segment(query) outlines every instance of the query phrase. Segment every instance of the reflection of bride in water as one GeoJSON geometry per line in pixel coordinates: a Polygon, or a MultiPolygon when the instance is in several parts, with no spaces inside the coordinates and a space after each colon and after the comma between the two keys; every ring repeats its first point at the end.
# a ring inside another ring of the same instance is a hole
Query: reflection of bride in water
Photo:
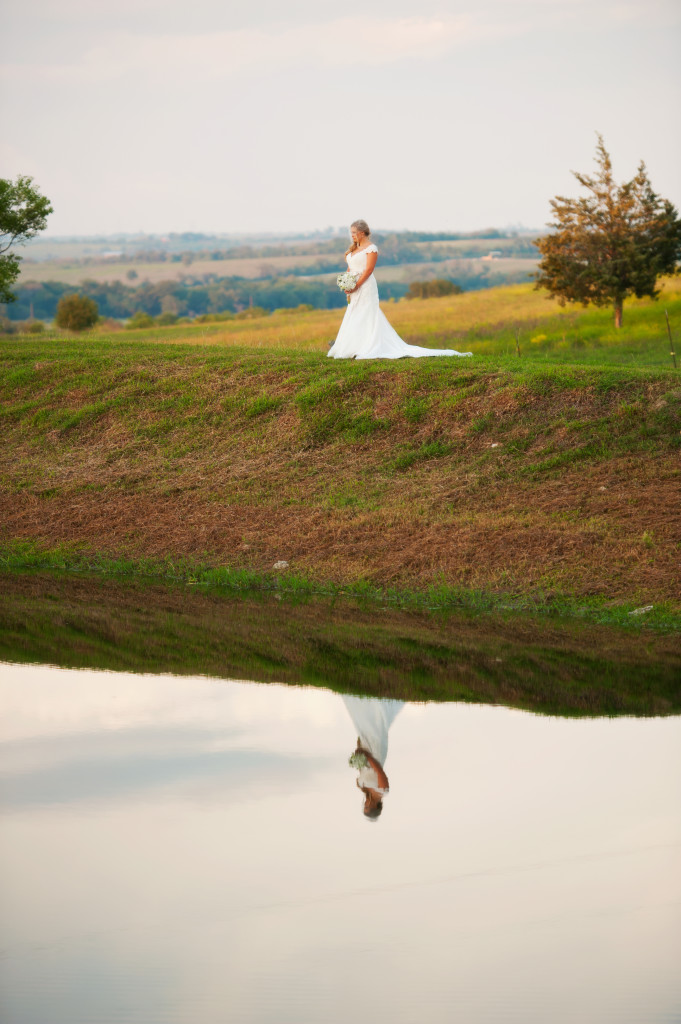
{"type": "Polygon", "coordinates": [[[384,767],[388,749],[388,733],[390,726],[405,703],[399,700],[344,696],[343,699],[353,721],[358,736],[356,749],[350,759],[350,764],[358,769],[357,785],[365,795],[363,810],[364,816],[370,820],[377,819],[382,810],[384,796],[389,790],[389,783],[384,767]]]}

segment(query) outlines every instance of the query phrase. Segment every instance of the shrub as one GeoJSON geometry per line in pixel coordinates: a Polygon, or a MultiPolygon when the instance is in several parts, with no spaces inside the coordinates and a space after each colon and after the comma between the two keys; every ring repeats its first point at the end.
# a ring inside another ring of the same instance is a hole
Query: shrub
{"type": "Polygon", "coordinates": [[[461,287],[448,279],[436,279],[431,281],[413,282],[409,285],[409,290],[405,297],[408,299],[435,297],[454,294],[460,294],[462,291],[461,287]]]}
{"type": "Polygon", "coordinates": [[[167,326],[176,324],[178,320],[178,316],[176,314],[169,312],[164,312],[156,318],[156,324],[163,326],[167,326]]]}
{"type": "Polygon", "coordinates": [[[0,333],[8,335],[16,333],[18,328],[16,323],[6,317],[2,316],[0,319],[0,333]]]}
{"type": "Polygon", "coordinates": [[[195,318],[195,322],[203,324],[206,323],[223,322],[234,318],[234,314],[229,311],[222,311],[224,312],[217,313],[201,314],[195,318]]]}
{"type": "Polygon", "coordinates": [[[31,321],[27,321],[21,326],[22,333],[35,334],[43,333],[45,330],[45,324],[39,320],[33,320],[31,321]]]}
{"type": "Polygon", "coordinates": [[[254,306],[245,309],[235,314],[235,319],[253,319],[263,317],[269,315],[269,311],[259,306],[254,306]]]}
{"type": "Polygon", "coordinates": [[[109,332],[123,330],[123,325],[119,320],[112,317],[107,317],[105,318],[100,318],[98,325],[98,331],[109,332]]]}
{"type": "Polygon", "coordinates": [[[295,307],[284,307],[278,308],[273,311],[274,315],[287,315],[298,314],[312,311],[315,307],[308,303],[303,303],[295,307]]]}
{"type": "Polygon", "coordinates": [[[92,327],[97,323],[99,317],[97,303],[92,299],[76,293],[72,293],[63,297],[58,303],[55,320],[58,327],[73,331],[82,331],[92,327]]]}
{"type": "Polygon", "coordinates": [[[141,311],[137,311],[126,323],[126,329],[136,329],[152,327],[155,323],[154,318],[150,315],[141,311]]]}

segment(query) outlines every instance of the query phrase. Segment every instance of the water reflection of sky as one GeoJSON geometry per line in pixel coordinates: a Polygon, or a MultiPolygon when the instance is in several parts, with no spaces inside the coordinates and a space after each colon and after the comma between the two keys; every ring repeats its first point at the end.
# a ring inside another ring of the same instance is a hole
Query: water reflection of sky
{"type": "Polygon", "coordinates": [[[391,786],[380,821],[368,827],[348,759],[358,736],[341,696],[317,690],[191,679],[2,666],[4,817],[1,862],[3,917],[3,1019],[13,1024],[71,1024],[103,1022],[333,1022],[358,1017],[382,1021],[671,1021],[681,1018],[678,960],[681,953],[681,719],[559,720],[491,707],[464,705],[406,705],[391,725],[386,764],[391,786]]]}

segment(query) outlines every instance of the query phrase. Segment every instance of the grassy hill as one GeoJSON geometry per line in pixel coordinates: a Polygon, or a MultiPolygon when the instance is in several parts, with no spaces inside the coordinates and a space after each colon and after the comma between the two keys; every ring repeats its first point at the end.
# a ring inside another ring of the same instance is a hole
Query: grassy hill
{"type": "MultiPolygon", "coordinates": [[[[326,344],[335,334],[341,314],[316,312],[218,324],[67,338],[10,338],[0,341],[0,394],[4,445],[0,454],[0,542],[18,563],[101,564],[154,564],[185,576],[203,572],[225,580],[270,579],[275,560],[290,562],[284,577],[324,587],[376,588],[424,594],[431,590],[499,604],[516,601],[606,610],[623,621],[636,605],[655,604],[650,621],[676,615],[681,608],[678,567],[681,550],[681,377],[671,368],[660,303],[629,303],[622,331],[614,332],[608,311],[564,311],[524,286],[449,298],[387,304],[386,311],[403,338],[425,344],[449,344],[475,352],[473,360],[335,361],[325,359],[326,344]],[[515,355],[515,328],[520,327],[521,358],[515,355]]],[[[664,300],[675,323],[681,315],[679,283],[668,285],[664,300]]]]}
{"type": "MultiPolygon", "coordinates": [[[[489,357],[496,366],[499,359],[516,358],[516,330],[519,336],[523,364],[578,362],[592,364],[655,366],[671,366],[664,314],[666,307],[673,323],[681,323],[681,278],[665,281],[660,301],[632,300],[626,304],[624,326],[616,331],[610,310],[563,307],[528,283],[423,300],[385,302],[384,310],[397,331],[408,343],[438,347],[446,345],[473,352],[476,358],[489,357]]],[[[260,319],[188,324],[125,333],[129,341],[204,345],[302,353],[322,353],[337,333],[343,314],[344,310],[281,310],[260,319]]],[[[96,335],[106,340],[107,327],[96,335]]]]}

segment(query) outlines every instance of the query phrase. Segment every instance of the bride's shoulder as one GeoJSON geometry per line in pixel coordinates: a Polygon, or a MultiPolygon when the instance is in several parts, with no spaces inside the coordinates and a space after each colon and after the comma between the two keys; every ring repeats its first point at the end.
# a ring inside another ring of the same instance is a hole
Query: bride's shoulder
{"type": "Polygon", "coordinates": [[[372,253],[370,252],[378,253],[378,249],[376,245],[372,242],[364,251],[367,253],[372,253]]]}

